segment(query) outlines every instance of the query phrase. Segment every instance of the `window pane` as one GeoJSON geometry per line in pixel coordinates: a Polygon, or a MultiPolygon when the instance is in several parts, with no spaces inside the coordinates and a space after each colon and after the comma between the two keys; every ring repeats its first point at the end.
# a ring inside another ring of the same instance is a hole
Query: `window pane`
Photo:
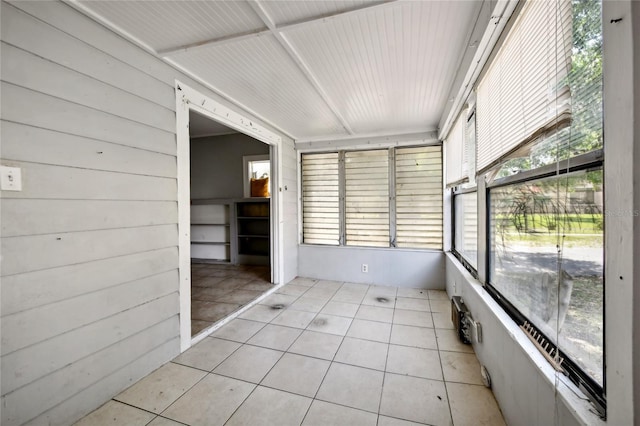
{"type": "Polygon", "coordinates": [[[505,298],[601,385],[603,381],[603,196],[602,188],[603,171],[599,170],[547,178],[490,190],[490,229],[491,233],[490,282],[505,298]]]}
{"type": "Polygon", "coordinates": [[[443,186],[442,179],[442,146],[428,146],[427,147],[405,148],[396,148],[396,247],[403,247],[437,249],[442,249],[443,186]]]}
{"type": "Polygon", "coordinates": [[[345,152],[346,241],[346,245],[389,247],[389,195],[388,150],[376,150],[374,151],[345,152]]]}
{"type": "Polygon", "coordinates": [[[338,153],[329,153],[327,154],[302,154],[302,185],[303,207],[303,243],[316,244],[339,245],[339,239],[339,180],[338,153]]]}
{"type": "Polygon", "coordinates": [[[461,194],[454,196],[454,218],[455,224],[454,237],[454,249],[471,265],[477,270],[477,241],[478,225],[477,202],[477,191],[476,192],[461,194]]]}

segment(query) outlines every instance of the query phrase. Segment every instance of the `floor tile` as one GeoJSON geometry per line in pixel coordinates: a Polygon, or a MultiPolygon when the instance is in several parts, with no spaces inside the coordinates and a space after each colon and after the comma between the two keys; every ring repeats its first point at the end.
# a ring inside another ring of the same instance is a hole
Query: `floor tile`
{"type": "Polygon", "coordinates": [[[361,301],[362,305],[377,306],[385,308],[395,308],[395,296],[387,294],[381,294],[371,293],[371,289],[365,296],[362,302],[361,301]]]}
{"type": "Polygon", "coordinates": [[[469,353],[474,353],[473,346],[469,344],[465,344],[461,342],[458,335],[456,331],[452,329],[435,329],[435,332],[438,345],[438,349],[441,351],[462,352],[469,353]]]}
{"type": "Polygon", "coordinates": [[[298,297],[305,293],[309,288],[309,287],[298,285],[292,284],[288,284],[280,288],[277,292],[280,294],[284,294],[294,296],[298,296],[298,297]]]}
{"type": "Polygon", "coordinates": [[[213,325],[215,323],[211,321],[209,321],[192,320],[191,323],[191,333],[193,337],[205,329],[213,325]]]}
{"type": "Polygon", "coordinates": [[[152,422],[148,423],[148,425],[146,426],[183,426],[184,424],[163,417],[157,416],[152,422]]]}
{"type": "Polygon", "coordinates": [[[252,345],[264,347],[277,350],[286,351],[302,332],[300,329],[269,324],[251,338],[247,343],[252,345]]]}
{"type": "Polygon", "coordinates": [[[454,327],[451,319],[451,315],[448,313],[432,312],[433,323],[435,328],[453,329],[454,327]]]}
{"type": "Polygon", "coordinates": [[[288,283],[287,285],[298,285],[308,287],[313,287],[317,281],[317,280],[309,278],[299,277],[298,277],[288,283]]]}
{"type": "Polygon", "coordinates": [[[274,285],[268,282],[257,280],[255,281],[249,282],[249,283],[241,287],[242,290],[247,290],[258,291],[262,293],[263,293],[271,289],[274,285]]]}
{"type": "Polygon", "coordinates": [[[428,290],[429,298],[431,300],[449,300],[449,296],[447,295],[446,291],[442,290],[428,290]]]}
{"type": "Polygon", "coordinates": [[[483,386],[454,383],[446,383],[453,420],[456,426],[474,426],[478,425],[493,426],[505,426],[505,421],[492,393],[489,389],[483,386]]]}
{"type": "Polygon", "coordinates": [[[242,345],[236,342],[216,338],[208,337],[203,340],[186,351],[174,359],[173,362],[191,367],[209,371],[213,369],[242,345]]]}
{"type": "Polygon", "coordinates": [[[355,317],[357,319],[376,321],[390,323],[392,322],[394,310],[377,306],[360,305],[355,317]]]}
{"type": "Polygon", "coordinates": [[[254,389],[256,385],[234,379],[213,374],[209,374],[162,413],[163,416],[190,425],[223,425],[254,389]]]}
{"type": "Polygon", "coordinates": [[[289,308],[291,309],[309,312],[317,313],[323,308],[327,301],[321,299],[309,298],[305,294],[292,303],[289,308]]]}
{"type": "Polygon", "coordinates": [[[244,345],[235,352],[212,371],[214,373],[254,383],[259,383],[280,358],[282,356],[282,352],[264,348],[248,345],[244,345]]]}
{"type": "Polygon", "coordinates": [[[443,300],[438,299],[434,300],[430,300],[430,305],[432,313],[433,312],[442,312],[448,315],[452,314],[451,313],[451,302],[447,300],[443,300]]]}
{"type": "Polygon", "coordinates": [[[206,372],[196,369],[172,363],[168,363],[158,369],[115,397],[118,401],[156,413],[160,413],[205,376],[206,372]]]}
{"type": "Polygon", "coordinates": [[[248,278],[244,277],[235,276],[233,277],[227,278],[217,283],[216,287],[225,289],[234,289],[239,288],[254,280],[252,278],[248,278]]]}
{"type": "Polygon", "coordinates": [[[432,313],[428,312],[417,311],[396,309],[394,313],[393,323],[396,324],[416,326],[423,327],[433,327],[432,313]]]}
{"type": "Polygon", "coordinates": [[[336,291],[336,290],[329,288],[318,287],[317,285],[310,289],[304,294],[305,297],[324,300],[325,302],[332,298],[336,291]]]}
{"type": "Polygon", "coordinates": [[[262,305],[269,305],[267,306],[281,305],[281,309],[285,308],[291,305],[299,296],[287,295],[289,294],[274,293],[264,299],[259,303],[262,305]]]}
{"type": "Polygon", "coordinates": [[[417,423],[405,420],[384,416],[379,416],[377,426],[423,426],[423,423],[417,423]]]}
{"type": "Polygon", "coordinates": [[[436,341],[436,335],[433,328],[419,327],[394,324],[392,328],[390,343],[400,345],[430,349],[438,349],[436,341]]]}
{"type": "Polygon", "coordinates": [[[219,298],[218,301],[233,304],[239,304],[243,305],[255,299],[263,294],[264,292],[239,289],[237,289],[219,298]]]}
{"type": "Polygon", "coordinates": [[[444,382],[386,373],[384,381],[384,387],[379,414],[411,421],[433,425],[452,425],[444,382]]]}
{"type": "Polygon", "coordinates": [[[234,291],[233,290],[225,289],[221,289],[214,287],[192,287],[192,300],[195,299],[205,301],[217,301],[222,297],[234,291]]]}
{"type": "Polygon", "coordinates": [[[284,425],[300,425],[313,399],[277,390],[259,386],[238,409],[226,424],[226,426],[269,425],[279,426],[284,425]]]}
{"type": "Polygon", "coordinates": [[[231,313],[237,310],[240,306],[239,304],[232,304],[216,302],[193,300],[192,303],[192,319],[204,321],[210,321],[215,322],[227,316],[231,313]]]}
{"type": "Polygon", "coordinates": [[[370,285],[367,294],[370,295],[380,295],[395,298],[397,294],[398,288],[396,287],[390,286],[370,285]]]}
{"type": "Polygon", "coordinates": [[[333,359],[343,339],[342,336],[333,335],[329,334],[310,331],[304,331],[289,349],[288,352],[320,358],[329,360],[333,359]]]}
{"type": "Polygon", "coordinates": [[[387,357],[388,345],[389,344],[352,338],[346,337],[342,343],[336,355],[334,361],[342,363],[374,369],[384,371],[387,357]]]}
{"type": "Polygon", "coordinates": [[[442,369],[440,365],[440,359],[437,350],[433,350],[394,345],[390,345],[386,369],[387,372],[436,380],[443,380],[442,369]]]}
{"type": "Polygon", "coordinates": [[[333,301],[329,301],[320,312],[320,313],[340,316],[353,318],[358,310],[359,306],[358,304],[349,303],[333,301]]]}
{"type": "Polygon", "coordinates": [[[426,289],[411,288],[407,288],[399,287],[397,293],[397,297],[411,298],[428,299],[428,290],[426,289]]]}
{"type": "Polygon", "coordinates": [[[350,318],[336,316],[334,315],[318,314],[306,329],[313,331],[344,336],[351,325],[352,319],[350,318]]]}
{"type": "Polygon", "coordinates": [[[314,400],[302,424],[304,426],[330,426],[335,425],[364,426],[376,426],[377,418],[375,414],[322,401],[314,400]]]}
{"type": "Polygon", "coordinates": [[[444,378],[448,382],[453,382],[482,385],[481,367],[475,355],[467,353],[451,352],[441,351],[440,353],[444,378]]]}
{"type": "Polygon", "coordinates": [[[266,325],[264,323],[236,318],[217,330],[211,336],[244,343],[266,325]]]}
{"type": "Polygon", "coordinates": [[[389,343],[391,328],[391,324],[374,321],[363,320],[355,319],[351,325],[347,334],[348,337],[358,338],[367,340],[371,340],[385,343],[389,343]]]}
{"type": "Polygon", "coordinates": [[[270,324],[273,324],[291,327],[305,329],[315,317],[317,315],[315,313],[286,309],[288,310],[283,310],[281,314],[276,317],[270,324]]]}
{"type": "Polygon", "coordinates": [[[425,299],[398,297],[396,300],[395,308],[398,309],[408,310],[423,311],[430,311],[430,307],[429,300],[425,299]]]}
{"type": "Polygon", "coordinates": [[[379,407],[380,397],[382,391],[383,373],[378,371],[336,363],[332,363],[316,397],[318,399],[372,412],[377,412],[379,407]]]}
{"type": "Polygon", "coordinates": [[[111,400],[73,425],[76,426],[115,425],[128,426],[145,426],[156,416],[147,411],[132,407],[117,401],[111,400]]]}
{"type": "Polygon", "coordinates": [[[253,306],[246,311],[240,315],[240,318],[250,320],[263,322],[267,323],[274,319],[282,311],[279,309],[274,309],[270,306],[259,304],[253,306]]]}
{"type": "Polygon", "coordinates": [[[334,292],[338,290],[343,286],[343,282],[338,281],[324,280],[320,280],[315,283],[314,287],[317,288],[322,288],[327,289],[335,291],[334,292]]]}
{"type": "Polygon", "coordinates": [[[331,299],[332,301],[349,303],[360,304],[362,301],[366,292],[366,288],[364,291],[355,291],[342,288],[337,291],[331,299]]]}
{"type": "Polygon", "coordinates": [[[339,301],[344,301],[350,303],[360,303],[366,294],[369,288],[369,285],[364,284],[348,283],[344,283],[334,296],[334,300],[339,301]],[[350,300],[341,300],[344,298],[348,299],[350,300]]]}
{"type": "Polygon", "coordinates": [[[276,364],[261,383],[261,385],[310,397],[314,397],[330,365],[329,361],[288,353],[286,353],[276,364]]]}

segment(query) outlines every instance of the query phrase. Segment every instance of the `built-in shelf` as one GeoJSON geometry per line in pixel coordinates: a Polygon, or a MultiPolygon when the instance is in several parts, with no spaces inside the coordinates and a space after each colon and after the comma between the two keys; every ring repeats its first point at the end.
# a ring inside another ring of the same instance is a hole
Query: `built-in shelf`
{"type": "Polygon", "coordinates": [[[236,202],[236,224],[238,255],[238,263],[245,264],[261,264],[268,265],[270,261],[270,204],[268,199],[260,199],[262,200],[236,202]]]}
{"type": "Polygon", "coordinates": [[[232,223],[233,203],[227,200],[193,200],[191,207],[191,258],[195,261],[209,261],[231,263],[235,263],[235,247],[232,247],[233,243],[231,227],[232,223]]]}

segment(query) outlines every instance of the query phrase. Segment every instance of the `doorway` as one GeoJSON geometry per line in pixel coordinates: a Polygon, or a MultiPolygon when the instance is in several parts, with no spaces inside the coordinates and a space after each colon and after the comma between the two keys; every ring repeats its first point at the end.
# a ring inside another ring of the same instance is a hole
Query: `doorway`
{"type": "Polygon", "coordinates": [[[178,163],[178,179],[180,255],[181,350],[186,350],[192,343],[209,334],[218,322],[260,296],[278,282],[277,258],[277,205],[274,201],[276,170],[277,136],[239,116],[235,117],[223,106],[177,83],[178,163]]]}

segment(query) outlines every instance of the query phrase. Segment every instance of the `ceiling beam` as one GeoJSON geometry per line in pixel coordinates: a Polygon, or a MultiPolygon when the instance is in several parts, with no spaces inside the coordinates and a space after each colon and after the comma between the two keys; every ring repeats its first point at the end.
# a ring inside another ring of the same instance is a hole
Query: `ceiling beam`
{"type": "Polygon", "coordinates": [[[253,30],[210,39],[184,45],[162,49],[155,52],[161,56],[169,56],[174,54],[193,50],[205,47],[210,47],[222,45],[229,43],[258,37],[273,33],[280,33],[299,28],[326,22],[335,19],[340,19],[352,16],[391,5],[400,0],[383,0],[369,3],[349,9],[319,16],[315,16],[287,23],[280,25],[276,25],[272,28],[253,30]]]}
{"type": "Polygon", "coordinates": [[[354,132],[346,120],[332,101],[308,65],[304,61],[301,56],[281,32],[277,31],[275,23],[258,0],[249,0],[248,3],[269,29],[272,34],[281,45],[303,74],[322,98],[344,128],[351,136],[354,132]]]}

